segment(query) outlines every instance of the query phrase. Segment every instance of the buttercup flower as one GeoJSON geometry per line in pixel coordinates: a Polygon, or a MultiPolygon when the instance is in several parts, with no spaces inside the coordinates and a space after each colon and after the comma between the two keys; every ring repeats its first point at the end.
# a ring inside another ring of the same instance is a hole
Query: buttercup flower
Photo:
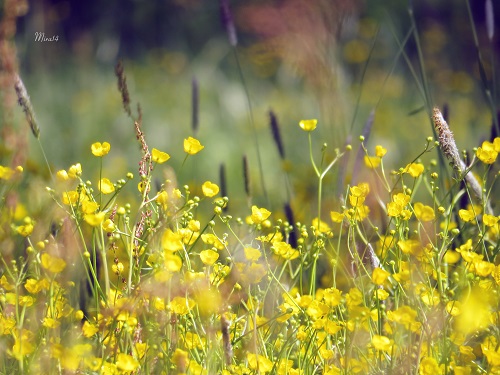
{"type": "Polygon", "coordinates": [[[187,139],[184,139],[184,150],[186,153],[190,155],[194,155],[201,151],[204,147],[198,140],[192,137],[188,137],[187,139]]]}
{"type": "Polygon", "coordinates": [[[161,164],[169,160],[170,159],[170,155],[167,153],[160,151],[155,148],[153,148],[152,153],[152,161],[156,163],[161,164]]]}
{"type": "Polygon", "coordinates": [[[219,188],[216,184],[209,181],[206,181],[202,186],[202,191],[205,196],[211,198],[209,197],[213,197],[219,193],[219,188]]]}
{"type": "Polygon", "coordinates": [[[100,157],[104,156],[108,154],[110,150],[110,144],[107,142],[96,142],[91,145],[91,150],[93,155],[99,157],[100,157]]]}
{"type": "Polygon", "coordinates": [[[316,119],[310,119],[308,120],[302,120],[299,122],[299,126],[305,131],[309,131],[308,132],[312,131],[316,129],[318,120],[316,119]]]}

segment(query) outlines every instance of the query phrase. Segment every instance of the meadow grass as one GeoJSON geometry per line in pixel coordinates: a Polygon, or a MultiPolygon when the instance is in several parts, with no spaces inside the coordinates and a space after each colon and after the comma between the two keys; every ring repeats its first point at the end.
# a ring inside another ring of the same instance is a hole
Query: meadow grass
{"type": "MultiPolygon", "coordinates": [[[[286,140],[275,112],[269,112],[270,132],[281,164],[283,208],[267,205],[266,164],[259,158],[257,174],[251,175],[246,155],[242,160],[243,198],[227,196],[225,164],[214,165],[219,181],[192,182],[190,163],[212,158],[218,151],[205,145],[198,135],[198,81],[193,80],[191,135],[172,140],[179,152],[152,148],[145,116],[128,85],[124,63],[116,65],[117,91],[141,154],[122,176],[115,177],[115,166],[105,163],[121,145],[105,138],[86,145],[80,161],[55,170],[48,159],[38,164],[43,180],[27,167],[25,154],[9,154],[10,159],[0,166],[1,221],[0,232],[0,373],[5,374],[354,374],[500,374],[500,287],[498,198],[495,194],[500,137],[492,137],[466,153],[460,152],[444,115],[433,105],[415,21],[410,11],[410,33],[418,48],[417,67],[405,53],[406,38],[398,47],[398,56],[403,56],[412,71],[433,135],[421,140],[421,149],[409,160],[389,167],[386,163],[392,150],[382,144],[368,145],[374,118],[370,115],[361,136],[334,150],[315,136],[324,124],[316,118],[303,119],[295,125],[301,135],[295,157],[304,161],[300,169],[287,160],[286,140]],[[301,196],[294,184],[306,167],[313,190],[301,196]],[[96,167],[98,175],[86,171],[96,167]],[[173,168],[171,156],[179,161],[173,168]]],[[[11,88],[42,151],[48,146],[22,78],[12,71],[11,88]]],[[[223,18],[236,59],[240,59],[228,2],[222,1],[223,18]]],[[[248,122],[258,156],[262,157],[248,88],[243,78],[247,98],[248,122]]],[[[488,102],[495,109],[493,84],[484,76],[488,102]]],[[[5,111],[15,111],[4,102],[5,111]]]]}

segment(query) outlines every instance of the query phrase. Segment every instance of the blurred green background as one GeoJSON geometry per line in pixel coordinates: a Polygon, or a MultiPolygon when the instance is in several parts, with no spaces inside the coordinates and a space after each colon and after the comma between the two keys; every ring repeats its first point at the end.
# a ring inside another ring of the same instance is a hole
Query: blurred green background
{"type": "MultiPolygon", "coordinates": [[[[332,159],[335,147],[342,148],[350,135],[354,149],[350,156],[351,167],[359,143],[358,139],[371,111],[375,110],[375,118],[367,146],[372,155],[376,143],[389,149],[385,159],[387,170],[404,166],[419,154],[432,130],[424,99],[418,88],[426,78],[429,105],[448,106],[450,124],[460,149],[476,147],[489,136],[494,112],[484,93],[472,26],[476,29],[487,81],[491,88],[494,107],[498,104],[494,69],[498,56],[498,36],[488,39],[485,18],[485,1],[474,1],[471,5],[473,23],[469,18],[466,2],[426,1],[351,1],[345,0],[229,1],[239,39],[236,49],[231,48],[219,14],[219,2],[198,0],[47,1],[30,1],[27,13],[18,19],[16,41],[21,74],[29,91],[41,128],[41,141],[55,171],[81,161],[88,179],[96,175],[100,163],[90,154],[90,143],[107,140],[113,149],[103,162],[107,177],[118,180],[131,170],[136,176],[140,154],[131,120],[124,114],[114,72],[116,61],[123,60],[132,103],[140,102],[143,112],[143,129],[149,146],[168,152],[180,183],[219,181],[219,164],[227,166],[228,196],[244,197],[241,157],[248,155],[255,204],[266,204],[259,180],[257,151],[246,92],[249,96],[271,209],[280,208],[287,199],[284,167],[290,170],[291,191],[307,204],[307,197],[313,197],[316,184],[308,156],[307,135],[297,126],[300,119],[317,118],[320,124],[313,135],[316,160],[320,159],[322,144],[327,143],[326,158],[332,159]],[[182,140],[191,135],[191,81],[197,79],[199,87],[199,129],[197,136],[206,148],[183,165],[182,140]],[[269,112],[272,108],[278,119],[288,162],[282,165],[269,126],[269,112]],[[57,42],[35,42],[35,32],[44,32],[46,37],[58,36],[57,42]],[[416,22],[414,34],[408,10],[411,5],[416,22]],[[423,54],[424,71],[419,62],[417,38],[423,54]]],[[[34,141],[30,137],[30,159],[33,164],[44,165],[34,141]]],[[[325,186],[325,195],[338,196],[334,173],[325,186]]]]}

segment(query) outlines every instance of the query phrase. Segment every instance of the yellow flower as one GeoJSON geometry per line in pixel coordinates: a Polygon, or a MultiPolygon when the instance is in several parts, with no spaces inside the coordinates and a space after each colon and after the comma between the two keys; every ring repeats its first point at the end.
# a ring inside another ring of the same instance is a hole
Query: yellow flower
{"type": "Polygon", "coordinates": [[[42,267],[50,272],[55,273],[59,273],[63,271],[66,266],[66,262],[62,259],[57,257],[54,257],[47,253],[45,253],[41,255],[41,263],[42,267]]]}
{"type": "Polygon", "coordinates": [[[11,178],[14,173],[14,171],[9,167],[4,166],[0,165],[0,179],[8,180],[11,178]]]}
{"type": "Polygon", "coordinates": [[[487,226],[492,227],[496,225],[499,220],[499,217],[487,214],[484,214],[483,217],[483,223],[487,226]]]}
{"type": "Polygon", "coordinates": [[[328,288],[323,291],[323,293],[322,297],[324,302],[331,308],[338,306],[342,301],[342,293],[341,291],[337,289],[332,287],[333,288],[328,288]]]}
{"type": "Polygon", "coordinates": [[[69,167],[68,174],[69,178],[75,179],[79,177],[82,173],[82,168],[80,163],[78,163],[69,167]]]}
{"type": "Polygon", "coordinates": [[[329,313],[330,307],[326,304],[318,300],[313,300],[309,305],[306,310],[307,315],[308,315],[314,320],[319,319],[329,313]]]}
{"type": "Polygon", "coordinates": [[[189,364],[188,352],[185,351],[178,348],[177,348],[174,353],[173,353],[171,358],[172,362],[181,373],[185,372],[189,364]]]}
{"type": "Polygon", "coordinates": [[[403,253],[408,254],[416,255],[420,254],[423,249],[421,243],[417,240],[411,239],[407,239],[409,240],[399,240],[397,244],[403,253]]]}
{"type": "Polygon", "coordinates": [[[89,200],[86,200],[82,201],[82,206],[81,206],[83,214],[91,214],[95,212],[96,212],[99,207],[99,205],[95,202],[89,200]]]}
{"type": "Polygon", "coordinates": [[[409,329],[414,332],[420,328],[420,323],[416,321],[417,311],[408,306],[402,306],[396,310],[387,312],[387,320],[395,322],[404,325],[406,329],[409,329]]]}
{"type": "Polygon", "coordinates": [[[477,213],[477,210],[475,213],[473,209],[469,209],[465,210],[466,209],[460,209],[459,212],[459,216],[463,221],[468,222],[473,222],[477,213]]]}
{"type": "Polygon", "coordinates": [[[173,299],[170,304],[170,306],[173,312],[180,315],[184,315],[190,312],[191,310],[195,305],[195,301],[189,298],[181,297],[180,296],[173,298],[173,299]]]}
{"type": "Polygon", "coordinates": [[[111,233],[116,229],[115,225],[111,219],[107,219],[102,223],[102,227],[106,232],[111,233]]]}
{"type": "Polygon", "coordinates": [[[253,370],[257,370],[261,373],[264,374],[271,371],[273,368],[273,362],[271,361],[267,358],[261,355],[251,353],[247,353],[247,358],[249,367],[253,370]]]}
{"type": "Polygon", "coordinates": [[[387,149],[380,145],[377,145],[375,148],[375,155],[380,158],[381,158],[387,153],[387,149]]]}
{"type": "Polygon", "coordinates": [[[69,176],[66,170],[60,170],[56,173],[56,177],[61,181],[65,181],[69,179],[69,176]]]}
{"type": "Polygon", "coordinates": [[[89,338],[93,336],[98,332],[99,332],[99,328],[97,325],[93,324],[92,325],[89,321],[85,321],[82,327],[82,332],[83,336],[89,338]]]}
{"type": "Polygon", "coordinates": [[[171,229],[167,228],[163,234],[161,242],[162,243],[162,247],[165,251],[169,251],[174,252],[179,250],[183,248],[182,236],[181,234],[177,232],[173,232],[171,229]]]}
{"type": "Polygon", "coordinates": [[[188,137],[187,139],[184,139],[184,150],[187,154],[192,155],[194,155],[201,151],[204,148],[198,140],[192,137],[188,137]]]}
{"type": "Polygon", "coordinates": [[[318,120],[316,119],[310,119],[308,120],[302,120],[299,122],[299,126],[305,131],[309,131],[308,132],[312,131],[316,129],[318,120]]]}
{"type": "Polygon", "coordinates": [[[495,265],[492,263],[485,261],[480,260],[474,263],[475,273],[480,276],[485,277],[486,277],[495,271],[495,265]]]}
{"type": "Polygon", "coordinates": [[[254,224],[259,224],[268,219],[271,214],[271,212],[264,208],[258,208],[257,206],[253,205],[251,209],[252,211],[251,219],[254,224]]]}
{"type": "Polygon", "coordinates": [[[297,250],[293,249],[291,245],[285,242],[281,241],[278,241],[273,243],[272,249],[274,253],[278,255],[287,260],[292,260],[297,258],[300,254],[297,250]]]}
{"type": "Polygon", "coordinates": [[[435,213],[433,208],[429,206],[427,206],[419,202],[418,202],[414,204],[414,208],[415,214],[418,220],[425,222],[434,220],[435,216],[435,213]]]}
{"type": "Polygon", "coordinates": [[[134,358],[130,355],[123,353],[119,353],[117,356],[116,365],[118,369],[124,372],[132,372],[139,368],[139,362],[134,358]]]}
{"type": "Polygon", "coordinates": [[[219,188],[216,184],[209,181],[207,181],[203,183],[202,187],[202,191],[205,196],[211,198],[209,197],[213,197],[219,193],[219,188]]]}
{"type": "Polygon", "coordinates": [[[84,217],[85,222],[94,227],[100,226],[102,222],[103,223],[105,217],[105,213],[103,212],[98,212],[100,213],[85,214],[84,217]]]}
{"type": "Polygon", "coordinates": [[[210,266],[214,264],[217,260],[219,258],[219,254],[215,251],[211,250],[204,250],[200,252],[200,257],[203,263],[210,266]]]}
{"type": "Polygon", "coordinates": [[[408,173],[409,174],[413,177],[415,178],[421,175],[424,170],[424,165],[420,163],[409,163],[404,169],[404,173],[408,173]]]}
{"type": "Polygon", "coordinates": [[[341,223],[343,221],[344,215],[345,214],[334,211],[331,211],[330,214],[331,220],[335,223],[341,223]]]}
{"type": "Polygon", "coordinates": [[[113,184],[110,180],[106,178],[102,178],[98,183],[98,189],[104,194],[109,194],[115,191],[115,188],[113,184]]]}
{"type": "Polygon", "coordinates": [[[42,322],[42,325],[47,328],[53,328],[51,329],[57,328],[60,326],[61,322],[56,319],[49,317],[45,317],[42,322]]]}
{"type": "Polygon", "coordinates": [[[215,235],[210,233],[206,233],[201,235],[202,240],[205,244],[213,246],[218,250],[223,250],[227,244],[226,240],[224,243],[220,240],[215,235]]]}
{"type": "Polygon", "coordinates": [[[178,272],[181,270],[182,266],[182,260],[178,255],[168,252],[165,255],[164,265],[165,263],[165,269],[172,272],[178,272]]]}
{"type": "Polygon", "coordinates": [[[488,164],[492,164],[495,162],[498,155],[498,152],[496,148],[496,144],[486,141],[484,142],[483,142],[481,147],[477,148],[476,155],[483,163],[488,164]]]}
{"type": "Polygon", "coordinates": [[[108,154],[110,150],[110,144],[107,142],[96,142],[91,145],[91,150],[93,155],[99,157],[100,157],[104,156],[108,154]]]}
{"type": "Polygon", "coordinates": [[[377,156],[373,156],[365,155],[364,157],[364,161],[365,165],[369,168],[373,168],[373,169],[377,168],[380,164],[381,162],[381,158],[377,156]]]}
{"type": "Polygon", "coordinates": [[[17,233],[24,237],[27,237],[33,232],[34,226],[30,218],[28,217],[24,219],[25,223],[25,224],[20,226],[16,228],[17,233]]]}
{"type": "Polygon", "coordinates": [[[257,249],[250,247],[245,247],[244,249],[245,257],[247,260],[252,261],[257,261],[261,256],[261,252],[257,249]]]}
{"type": "Polygon", "coordinates": [[[373,346],[376,350],[382,351],[391,352],[394,344],[393,340],[390,340],[388,337],[379,335],[374,335],[372,338],[371,342],[373,346]]]}
{"type": "Polygon", "coordinates": [[[16,359],[21,360],[25,356],[31,353],[35,350],[35,337],[34,333],[28,330],[24,329],[21,332],[20,337],[18,331],[13,331],[15,340],[11,353],[16,359]]]}
{"type": "Polygon", "coordinates": [[[377,285],[383,285],[387,279],[390,275],[390,273],[378,267],[377,267],[373,270],[372,277],[372,282],[377,285]]]}
{"type": "Polygon", "coordinates": [[[74,205],[78,202],[79,198],[79,195],[77,191],[67,191],[62,193],[62,200],[64,204],[69,205],[74,205]]]}
{"type": "Polygon", "coordinates": [[[444,366],[439,366],[438,362],[434,358],[430,357],[425,357],[421,360],[419,368],[419,375],[439,375],[443,373],[444,366]]]}
{"type": "Polygon", "coordinates": [[[153,148],[152,153],[152,161],[156,163],[161,164],[169,160],[170,159],[170,155],[164,152],[160,151],[155,148],[153,148]]]}
{"type": "Polygon", "coordinates": [[[387,211],[388,215],[392,217],[396,217],[401,215],[404,214],[404,209],[409,202],[411,197],[403,193],[399,193],[392,196],[392,202],[388,203],[387,206],[387,211]]]}

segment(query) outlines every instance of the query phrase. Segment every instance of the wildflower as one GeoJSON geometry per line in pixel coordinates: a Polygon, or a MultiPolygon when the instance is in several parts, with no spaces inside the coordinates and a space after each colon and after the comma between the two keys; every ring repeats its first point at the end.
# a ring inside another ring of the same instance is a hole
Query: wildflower
{"type": "Polygon", "coordinates": [[[383,285],[387,279],[390,275],[390,273],[378,267],[377,267],[373,270],[372,277],[372,282],[376,285],[383,285]]]}
{"type": "Polygon", "coordinates": [[[117,356],[116,365],[118,369],[124,372],[132,372],[139,368],[139,362],[134,358],[130,355],[123,353],[119,353],[117,356]]]}
{"type": "Polygon", "coordinates": [[[477,210],[476,207],[470,207],[467,209],[460,209],[459,212],[459,216],[463,221],[468,222],[473,222],[475,221],[475,217],[481,212],[477,210]]]}
{"type": "Polygon", "coordinates": [[[14,173],[14,172],[10,167],[2,166],[0,164],[0,179],[9,180],[12,176],[14,173]]]}
{"type": "Polygon", "coordinates": [[[485,164],[492,164],[495,162],[498,155],[498,152],[495,146],[495,144],[487,141],[482,142],[482,146],[478,148],[476,152],[476,156],[485,164]]]}
{"type": "Polygon", "coordinates": [[[413,332],[417,332],[420,328],[421,324],[416,321],[417,311],[406,305],[400,307],[396,310],[387,312],[387,320],[395,322],[401,324],[407,329],[413,332]]]}
{"type": "Polygon", "coordinates": [[[443,374],[444,366],[444,365],[439,366],[438,362],[434,358],[430,357],[424,357],[421,361],[419,367],[419,375],[438,375],[443,374]]]}
{"type": "Polygon", "coordinates": [[[174,252],[179,250],[183,248],[182,237],[178,232],[173,232],[171,229],[167,228],[163,234],[161,242],[162,244],[162,248],[166,251],[170,251],[174,252]]]}
{"type": "Polygon", "coordinates": [[[113,184],[110,180],[106,178],[102,178],[98,183],[98,189],[104,194],[109,194],[115,191],[115,188],[113,184]]]}
{"type": "Polygon", "coordinates": [[[309,132],[314,130],[316,129],[318,120],[316,119],[311,119],[307,120],[302,120],[299,122],[299,126],[305,131],[309,132]]]}
{"type": "Polygon", "coordinates": [[[16,232],[20,235],[24,237],[28,237],[33,231],[34,227],[33,223],[29,217],[26,217],[24,220],[25,224],[17,227],[16,230],[16,232]]]}
{"type": "Polygon", "coordinates": [[[173,353],[171,358],[172,362],[177,368],[180,373],[184,373],[186,370],[189,364],[188,352],[185,351],[178,348],[177,348],[174,353],[173,353]]]}
{"type": "Polygon", "coordinates": [[[77,191],[67,191],[62,193],[62,200],[64,204],[69,205],[74,205],[79,202],[79,197],[80,197],[77,191]]]}
{"type": "Polygon", "coordinates": [[[19,331],[13,331],[14,337],[14,343],[10,354],[18,360],[22,360],[24,356],[32,353],[35,349],[35,337],[34,333],[26,329],[22,329],[22,330],[19,334],[19,331]]]}
{"type": "Polygon", "coordinates": [[[167,252],[165,255],[164,263],[166,271],[167,270],[173,272],[178,272],[181,270],[182,266],[182,260],[178,255],[167,252]]]}
{"type": "Polygon", "coordinates": [[[170,155],[164,152],[160,151],[153,147],[151,157],[152,157],[152,161],[156,163],[161,164],[169,160],[170,159],[170,155]]]}
{"type": "Polygon", "coordinates": [[[66,262],[62,259],[51,255],[47,253],[45,253],[41,255],[41,263],[42,267],[52,273],[56,274],[61,272],[65,269],[66,265],[66,262]]]}
{"type": "Polygon", "coordinates": [[[170,304],[170,307],[174,313],[181,315],[184,315],[190,312],[195,305],[195,301],[189,298],[183,297],[179,297],[180,296],[173,298],[173,299],[170,304]]]}
{"type": "Polygon", "coordinates": [[[99,207],[99,205],[95,202],[88,200],[83,200],[82,203],[81,208],[83,213],[86,214],[91,214],[96,212],[99,207]]]}
{"type": "Polygon", "coordinates": [[[291,260],[296,259],[300,255],[298,251],[292,248],[290,244],[287,243],[282,241],[277,241],[279,242],[274,242],[272,248],[273,252],[278,255],[287,260],[291,260]]]}
{"type": "Polygon", "coordinates": [[[97,325],[93,324],[88,321],[85,321],[82,327],[82,332],[83,336],[89,338],[93,336],[98,332],[99,332],[99,328],[97,325]]]}
{"type": "Polygon", "coordinates": [[[495,226],[498,222],[500,218],[492,215],[486,214],[484,214],[482,220],[483,218],[483,223],[487,226],[491,227],[495,226]]]}
{"type": "Polygon", "coordinates": [[[82,168],[80,163],[78,163],[69,167],[68,174],[69,178],[75,179],[79,177],[82,173],[82,168]]]}
{"type": "Polygon", "coordinates": [[[102,224],[104,220],[105,216],[105,213],[103,212],[98,212],[100,213],[85,214],[84,217],[85,222],[94,227],[96,227],[102,224]]]}
{"type": "Polygon", "coordinates": [[[485,261],[480,261],[474,262],[474,266],[475,272],[476,274],[482,277],[486,277],[495,271],[495,265],[492,263],[485,261]]]}
{"type": "Polygon", "coordinates": [[[111,233],[115,230],[116,226],[115,225],[111,219],[107,219],[102,223],[102,227],[106,232],[111,233]]]}
{"type": "Polygon", "coordinates": [[[192,155],[194,155],[201,151],[204,148],[198,140],[192,137],[188,137],[187,139],[184,139],[184,150],[187,154],[192,155]]]}
{"type": "Polygon", "coordinates": [[[307,315],[308,315],[314,320],[318,319],[324,316],[329,312],[330,308],[328,305],[318,300],[313,300],[309,305],[306,310],[307,315]]]}
{"type": "Polygon", "coordinates": [[[161,206],[163,210],[167,210],[168,206],[169,197],[167,192],[163,190],[161,191],[160,191],[156,197],[156,202],[161,206]]]}
{"type": "Polygon", "coordinates": [[[256,370],[260,373],[264,374],[271,371],[273,368],[273,362],[271,361],[267,358],[261,355],[251,353],[247,353],[247,358],[249,366],[252,370],[256,370]]]}
{"type": "Polygon", "coordinates": [[[226,242],[222,242],[218,237],[213,234],[209,233],[205,234],[201,235],[202,240],[205,244],[213,246],[218,250],[223,250],[227,244],[226,242]]]}
{"type": "Polygon", "coordinates": [[[401,251],[406,254],[417,255],[421,253],[423,249],[423,248],[421,244],[418,240],[411,239],[407,239],[409,240],[399,240],[397,244],[401,251]]]}
{"type": "Polygon", "coordinates": [[[314,229],[316,237],[317,236],[321,233],[325,233],[327,234],[332,231],[331,230],[331,229],[327,223],[323,221],[316,217],[312,221],[312,226],[314,229]]]}
{"type": "Polygon", "coordinates": [[[351,288],[347,294],[346,297],[346,301],[347,307],[351,307],[359,305],[363,302],[363,295],[361,291],[357,288],[351,288]]]}
{"type": "Polygon", "coordinates": [[[265,208],[260,208],[254,205],[251,207],[252,213],[250,218],[253,224],[259,224],[268,219],[271,214],[272,213],[265,208]]]}
{"type": "Polygon", "coordinates": [[[207,181],[203,183],[202,187],[202,191],[205,196],[210,198],[213,197],[219,193],[219,188],[216,184],[209,181],[207,181]]]}
{"type": "Polygon", "coordinates": [[[415,217],[416,215],[417,219],[423,222],[431,221],[435,219],[435,213],[433,208],[429,206],[427,206],[419,202],[418,202],[414,204],[415,217]]]}
{"type": "Polygon", "coordinates": [[[392,196],[392,202],[387,203],[387,214],[392,217],[397,217],[401,215],[403,218],[407,216],[405,208],[407,204],[408,204],[410,200],[410,196],[407,195],[403,193],[398,193],[392,196]]]}
{"type": "Polygon", "coordinates": [[[328,305],[331,308],[338,306],[342,301],[342,293],[341,291],[337,289],[332,287],[333,288],[328,288],[324,290],[322,296],[323,300],[327,306],[328,305]]]}
{"type": "Polygon", "coordinates": [[[109,153],[110,149],[110,144],[107,142],[96,142],[91,145],[91,151],[93,155],[97,157],[101,157],[106,155],[109,153]]]}
{"type": "Polygon", "coordinates": [[[381,162],[381,158],[376,156],[372,156],[366,155],[364,157],[364,161],[365,165],[369,168],[373,168],[373,169],[377,168],[380,164],[381,162]]]}
{"type": "Polygon", "coordinates": [[[374,335],[372,338],[371,342],[373,346],[376,350],[382,351],[391,352],[394,344],[393,340],[392,340],[385,336],[378,335],[374,335]]]}
{"type": "Polygon", "coordinates": [[[45,317],[42,322],[42,325],[47,328],[51,328],[52,329],[57,328],[60,326],[61,322],[56,319],[49,317],[45,317]]]}
{"type": "Polygon", "coordinates": [[[335,211],[331,211],[330,213],[330,217],[333,222],[336,223],[340,223],[342,222],[345,215],[342,213],[337,212],[335,211]]]}
{"type": "Polygon", "coordinates": [[[387,153],[387,149],[380,145],[376,145],[375,150],[375,155],[380,158],[382,158],[387,153]]]}
{"type": "Polygon", "coordinates": [[[407,173],[411,175],[414,178],[416,178],[422,174],[424,170],[424,165],[420,163],[410,163],[404,168],[403,173],[407,173]]]}
{"type": "Polygon", "coordinates": [[[245,257],[247,260],[252,261],[257,261],[261,256],[261,252],[257,249],[250,247],[245,247],[244,249],[245,257]]]}
{"type": "Polygon", "coordinates": [[[210,266],[214,264],[217,260],[219,258],[219,254],[215,251],[211,250],[204,250],[200,252],[200,257],[203,263],[210,266]]]}

